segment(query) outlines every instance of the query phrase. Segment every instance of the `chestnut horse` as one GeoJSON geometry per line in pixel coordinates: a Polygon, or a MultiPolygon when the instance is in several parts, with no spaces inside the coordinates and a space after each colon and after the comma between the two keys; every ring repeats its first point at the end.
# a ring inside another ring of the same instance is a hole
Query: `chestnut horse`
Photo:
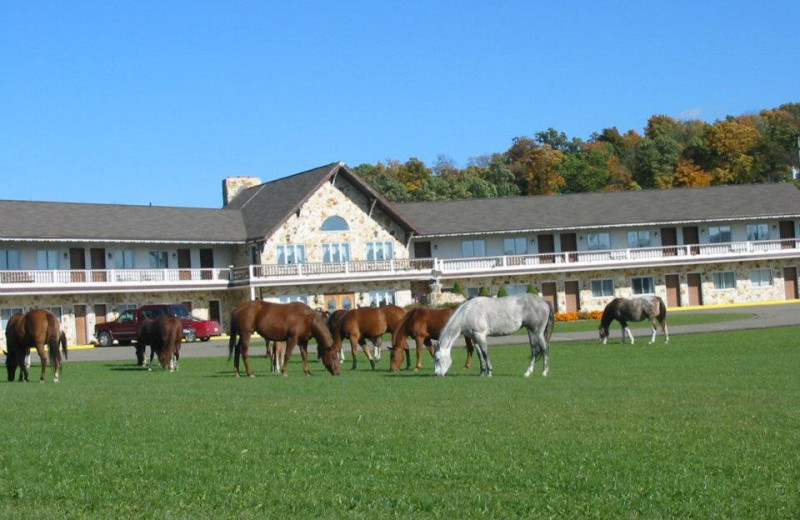
{"type": "MultiPolygon", "coordinates": [[[[340,309],[329,314],[327,319],[327,323],[329,330],[333,336],[339,325],[341,320],[344,316],[350,309],[340,309]]],[[[343,350],[339,348],[338,354],[338,358],[340,363],[345,361],[343,350]]]]}
{"type": "Polygon", "coordinates": [[[338,375],[340,370],[338,361],[332,349],[333,340],[327,327],[322,313],[314,311],[307,305],[301,302],[281,304],[257,300],[243,303],[232,312],[229,346],[229,358],[234,353],[234,375],[240,377],[239,364],[240,354],[244,361],[246,373],[250,377],[254,377],[249,360],[249,346],[252,333],[256,332],[267,341],[283,341],[287,342],[282,369],[283,376],[287,376],[289,360],[295,345],[299,345],[306,376],[311,374],[308,367],[307,352],[308,341],[312,336],[316,339],[323,363],[328,371],[333,375],[338,375]]]}
{"type": "Polygon", "coordinates": [[[66,336],[60,328],[59,320],[51,311],[43,309],[34,309],[25,314],[15,314],[9,319],[6,329],[7,353],[6,363],[9,382],[14,380],[16,369],[20,367],[20,381],[29,381],[28,367],[30,366],[30,348],[35,347],[40,358],[42,367],[40,381],[44,383],[48,358],[45,354],[45,344],[49,349],[49,358],[54,368],[54,382],[58,382],[61,374],[61,357],[59,346],[63,349],[64,357],[67,358],[67,347],[66,336]]]}
{"type": "Polygon", "coordinates": [[[139,366],[144,366],[146,345],[151,347],[150,364],[151,366],[154,355],[158,355],[159,362],[162,368],[172,371],[178,370],[180,352],[183,336],[183,325],[180,319],[174,316],[162,315],[154,319],[144,319],[137,332],[136,355],[139,366]]]}
{"type": "Polygon", "coordinates": [[[382,307],[353,309],[345,313],[333,331],[333,348],[338,354],[342,349],[342,341],[347,337],[350,341],[353,360],[352,367],[354,371],[357,367],[357,344],[361,347],[370,362],[372,369],[376,369],[376,362],[365,343],[367,339],[371,340],[377,353],[375,357],[380,361],[380,351],[383,333],[394,331],[397,325],[405,315],[404,309],[395,305],[387,305],[382,307]]]}
{"type": "MultiPolygon", "coordinates": [[[[427,348],[431,356],[435,356],[432,340],[438,340],[440,333],[447,321],[455,311],[455,308],[435,309],[420,307],[410,310],[398,324],[393,334],[392,341],[392,350],[390,364],[390,370],[394,372],[398,371],[408,349],[407,337],[412,337],[416,344],[416,365],[414,370],[418,371],[422,368],[421,361],[423,344],[427,348]]],[[[474,348],[471,338],[466,338],[467,357],[464,369],[470,369],[474,348]]],[[[406,360],[406,368],[410,368],[410,352],[406,360]]]]}

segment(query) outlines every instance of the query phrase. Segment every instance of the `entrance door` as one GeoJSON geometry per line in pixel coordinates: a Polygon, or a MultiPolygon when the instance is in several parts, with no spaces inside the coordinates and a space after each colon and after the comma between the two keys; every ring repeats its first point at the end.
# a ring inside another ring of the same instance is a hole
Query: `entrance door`
{"type": "Polygon", "coordinates": [[[550,234],[538,235],[538,251],[541,256],[540,259],[540,263],[554,263],[555,259],[554,255],[548,253],[555,253],[554,235],[550,234]]]}
{"type": "Polygon", "coordinates": [[[76,333],[76,345],[84,345],[88,343],[87,328],[86,318],[87,312],[87,305],[75,305],[74,310],[76,333]]]}
{"type": "Polygon", "coordinates": [[[92,281],[99,282],[105,282],[107,279],[105,270],[106,268],[106,253],[104,248],[90,248],[90,254],[92,274],[92,281]],[[98,269],[97,273],[93,271],[98,269]]]}
{"type": "Polygon", "coordinates": [[[688,302],[690,306],[698,306],[703,304],[702,298],[701,277],[699,273],[691,273],[687,275],[688,297],[688,302]]]}
{"type": "Polygon", "coordinates": [[[184,269],[179,271],[179,280],[191,280],[191,271],[188,270],[191,268],[191,257],[189,249],[178,249],[177,251],[178,259],[178,269],[184,269]]]}
{"type": "Polygon", "coordinates": [[[69,248],[70,265],[70,269],[74,271],[70,273],[71,282],[86,282],[86,273],[81,271],[86,270],[86,265],[85,252],[83,248],[69,248]],[[82,272],[73,272],[77,270],[82,272]]]}
{"type": "Polygon", "coordinates": [[[665,276],[665,281],[667,296],[667,306],[670,308],[681,306],[680,297],[680,279],[678,274],[669,274],[665,276]]]}
{"type": "Polygon", "coordinates": [[[219,300],[209,300],[209,319],[214,320],[221,324],[222,324],[221,313],[221,304],[219,300]]]}
{"type": "Polygon", "coordinates": [[[213,249],[199,249],[200,259],[200,268],[204,270],[201,273],[201,279],[208,280],[213,279],[213,271],[210,270],[214,268],[213,253],[213,249]]]}
{"type": "Polygon", "coordinates": [[[95,321],[97,325],[101,324],[106,323],[107,306],[104,304],[95,304],[94,307],[95,321]]]}
{"type": "Polygon", "coordinates": [[[337,310],[349,310],[355,307],[355,293],[344,293],[342,294],[326,294],[324,297],[324,309],[331,313],[337,310]]]}
{"type": "Polygon", "coordinates": [[[580,306],[579,281],[565,281],[565,290],[566,312],[575,313],[580,310],[580,306]]]}
{"type": "Polygon", "coordinates": [[[669,227],[667,228],[661,228],[661,244],[663,248],[663,252],[664,256],[676,256],[677,252],[676,248],[668,246],[677,246],[677,231],[675,227],[669,227]]]}
{"type": "Polygon", "coordinates": [[[784,273],[785,297],[788,300],[798,299],[797,267],[784,267],[784,273]]]}
{"type": "MultiPolygon", "coordinates": [[[[683,245],[690,245],[699,244],[699,235],[697,226],[691,226],[682,228],[683,236],[683,245]]],[[[690,247],[690,254],[699,254],[699,247],[690,247]]]]}
{"type": "Polygon", "coordinates": [[[554,312],[558,312],[557,290],[555,282],[545,282],[541,284],[541,296],[551,304],[553,308],[554,312]]]}
{"type": "Polygon", "coordinates": [[[795,248],[795,242],[787,239],[795,239],[795,229],[793,221],[779,221],[779,227],[780,239],[788,241],[782,243],[782,249],[791,249],[795,248]]]}
{"type": "MultiPolygon", "coordinates": [[[[560,234],[560,244],[562,252],[577,252],[577,239],[575,233],[568,233],[566,234],[560,234]]],[[[572,262],[577,261],[577,254],[569,254],[567,261],[572,262]]]]}
{"type": "Polygon", "coordinates": [[[431,249],[431,241],[425,241],[423,242],[415,242],[414,247],[414,258],[432,258],[431,249]]]}

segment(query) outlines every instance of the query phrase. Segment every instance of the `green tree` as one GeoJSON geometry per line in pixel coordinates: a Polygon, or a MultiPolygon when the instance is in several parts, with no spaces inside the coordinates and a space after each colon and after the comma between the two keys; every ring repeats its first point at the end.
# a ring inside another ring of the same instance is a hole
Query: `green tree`
{"type": "Polygon", "coordinates": [[[466,297],[466,292],[459,281],[455,281],[453,289],[453,293],[461,295],[465,297],[466,297]]]}
{"type": "Polygon", "coordinates": [[[535,284],[531,283],[532,284],[528,284],[526,292],[531,294],[535,294],[538,295],[539,293],[539,291],[535,284]]]}
{"type": "Polygon", "coordinates": [[[561,190],[564,193],[577,193],[601,191],[608,186],[611,176],[610,168],[611,152],[605,143],[587,143],[578,151],[566,155],[558,167],[565,182],[561,190]]]}
{"type": "Polygon", "coordinates": [[[505,285],[501,285],[498,291],[497,296],[500,297],[504,297],[508,296],[508,293],[505,285]]]}
{"type": "Polygon", "coordinates": [[[486,297],[490,297],[492,295],[491,294],[488,287],[486,286],[481,286],[479,293],[480,296],[486,297]]]}
{"type": "Polygon", "coordinates": [[[637,151],[634,170],[634,180],[643,188],[666,188],[672,186],[672,176],[681,156],[681,147],[673,138],[659,135],[653,138],[645,138],[641,143],[637,151]]]}

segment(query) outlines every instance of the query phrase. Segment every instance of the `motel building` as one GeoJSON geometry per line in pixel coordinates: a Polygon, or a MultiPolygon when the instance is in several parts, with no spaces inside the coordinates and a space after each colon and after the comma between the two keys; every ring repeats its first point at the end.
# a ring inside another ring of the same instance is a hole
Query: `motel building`
{"type": "Polygon", "coordinates": [[[456,281],[472,296],[485,286],[494,294],[504,285],[509,294],[525,292],[532,283],[559,313],[602,309],[613,297],[656,294],[673,307],[798,299],[798,266],[800,259],[800,192],[791,184],[768,184],[392,204],[340,162],[264,183],[254,177],[233,177],[223,180],[223,207],[216,209],[0,200],[0,314],[3,330],[11,314],[43,307],[59,315],[70,345],[91,343],[95,324],[115,319],[121,311],[148,303],[183,302],[200,318],[219,320],[228,331],[230,311],[239,303],[256,298],[278,302],[302,301],[316,308],[332,309],[446,300],[456,281]]]}

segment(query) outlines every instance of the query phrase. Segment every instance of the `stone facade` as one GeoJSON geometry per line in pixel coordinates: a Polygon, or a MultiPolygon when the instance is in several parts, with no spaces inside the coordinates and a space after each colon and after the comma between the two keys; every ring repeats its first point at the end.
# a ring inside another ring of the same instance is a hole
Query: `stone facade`
{"type": "Polygon", "coordinates": [[[251,176],[236,176],[225,178],[222,183],[222,189],[223,205],[227,205],[232,200],[243,190],[261,184],[261,180],[259,177],[251,176]]]}

